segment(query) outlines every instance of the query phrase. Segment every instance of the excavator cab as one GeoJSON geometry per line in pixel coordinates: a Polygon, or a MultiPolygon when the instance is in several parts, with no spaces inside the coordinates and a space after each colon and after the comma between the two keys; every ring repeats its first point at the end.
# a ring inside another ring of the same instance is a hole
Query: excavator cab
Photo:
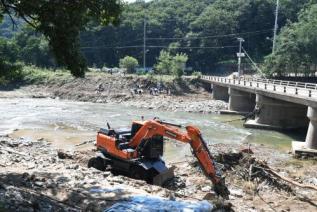
{"type": "MultiPolygon", "coordinates": [[[[137,149],[139,157],[141,157],[147,159],[160,159],[163,155],[164,147],[163,136],[161,135],[156,135],[152,137],[147,139],[143,139],[139,145],[138,145],[137,149]]],[[[131,132],[131,138],[135,138],[134,137],[140,129],[144,126],[142,122],[139,122],[135,121],[132,123],[131,132]]]]}
{"type": "MultiPolygon", "coordinates": [[[[135,135],[138,131],[143,125],[139,123],[135,122],[132,125],[131,130],[128,128],[109,129],[101,128],[98,133],[115,138],[116,147],[121,150],[127,149],[131,149],[131,146],[129,144],[130,141],[135,135]]],[[[158,135],[156,136],[152,136],[154,137],[148,139],[144,139],[137,148],[138,153],[139,157],[146,159],[158,159],[163,156],[164,144],[163,140],[163,136],[158,135]]]]}

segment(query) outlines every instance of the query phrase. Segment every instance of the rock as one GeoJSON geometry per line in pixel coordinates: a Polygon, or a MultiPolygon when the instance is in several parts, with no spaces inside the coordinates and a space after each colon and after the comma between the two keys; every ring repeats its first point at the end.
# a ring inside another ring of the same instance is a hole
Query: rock
{"type": "Polygon", "coordinates": [[[58,177],[57,179],[57,183],[63,184],[64,183],[65,183],[69,181],[68,177],[60,176],[62,177],[58,177]]]}
{"type": "Polygon", "coordinates": [[[311,178],[304,181],[307,185],[308,184],[317,185],[317,178],[311,178]]]}
{"type": "Polygon", "coordinates": [[[39,181],[35,181],[37,182],[34,182],[34,186],[35,185],[39,187],[43,187],[44,186],[44,182],[39,181]]]}
{"type": "Polygon", "coordinates": [[[73,165],[74,166],[71,168],[76,170],[80,167],[78,166],[80,165],[77,164],[73,165]]]}
{"type": "Polygon", "coordinates": [[[203,200],[213,200],[217,198],[217,196],[215,192],[208,192],[203,198],[203,200]]]}
{"type": "Polygon", "coordinates": [[[239,189],[230,189],[230,195],[233,196],[240,198],[241,198],[245,195],[244,194],[243,190],[239,189]]]}
{"type": "Polygon", "coordinates": [[[61,150],[59,150],[57,154],[59,159],[73,159],[73,155],[69,153],[66,153],[61,150]]]}
{"type": "Polygon", "coordinates": [[[211,187],[210,186],[206,186],[201,189],[204,193],[205,192],[211,191],[211,187]]]}

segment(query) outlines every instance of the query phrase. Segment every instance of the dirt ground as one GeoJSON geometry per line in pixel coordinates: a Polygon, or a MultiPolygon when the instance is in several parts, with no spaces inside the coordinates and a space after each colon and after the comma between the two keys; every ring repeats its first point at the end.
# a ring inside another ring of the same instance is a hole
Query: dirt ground
{"type": "Polygon", "coordinates": [[[261,162],[265,160],[269,166],[281,175],[303,184],[317,185],[317,161],[301,161],[292,159],[289,155],[280,153],[268,147],[252,145],[251,149],[254,154],[242,153],[249,145],[228,145],[220,144],[209,146],[216,161],[224,165],[223,173],[226,178],[226,183],[231,193],[228,202],[218,198],[212,190],[212,184],[202,173],[194,158],[190,158],[186,161],[171,165],[176,166],[174,179],[162,187],[147,184],[143,181],[133,179],[123,176],[116,176],[109,171],[103,172],[87,167],[88,160],[95,155],[95,148],[92,144],[88,144],[88,149],[84,151],[68,152],[56,149],[50,144],[42,140],[34,141],[19,139],[13,139],[9,137],[0,137],[0,210],[31,211],[98,211],[111,207],[116,203],[125,201],[135,195],[151,195],[173,200],[201,201],[205,199],[215,206],[214,210],[231,211],[317,211],[317,191],[297,187],[257,169],[253,171],[248,164],[256,165],[261,163],[250,162],[255,158],[261,162]],[[93,192],[98,190],[103,192],[93,192]]]}

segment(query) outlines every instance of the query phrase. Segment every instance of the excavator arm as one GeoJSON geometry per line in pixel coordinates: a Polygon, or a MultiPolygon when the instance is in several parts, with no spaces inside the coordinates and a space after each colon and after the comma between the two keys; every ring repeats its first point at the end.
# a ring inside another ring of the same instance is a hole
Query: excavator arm
{"type": "Polygon", "coordinates": [[[229,191],[226,186],[223,179],[221,178],[220,173],[215,166],[214,159],[211,154],[208,148],[206,143],[203,139],[201,133],[199,129],[193,126],[186,126],[186,132],[181,131],[180,128],[181,126],[160,121],[161,120],[154,120],[145,121],[143,124],[142,130],[139,131],[130,142],[130,146],[137,147],[144,140],[158,135],[170,138],[181,142],[190,144],[194,155],[197,159],[204,173],[212,182],[214,186],[214,191],[219,195],[227,199],[229,194],[229,191]]]}
{"type": "Polygon", "coordinates": [[[228,189],[225,184],[224,180],[221,176],[220,171],[216,168],[215,164],[214,159],[211,154],[206,143],[202,137],[199,129],[195,127],[191,126],[186,126],[187,133],[191,139],[190,145],[191,145],[193,152],[193,153],[197,159],[203,170],[205,175],[211,180],[214,186],[214,191],[219,195],[225,198],[226,199],[228,199],[230,193],[228,189]]]}

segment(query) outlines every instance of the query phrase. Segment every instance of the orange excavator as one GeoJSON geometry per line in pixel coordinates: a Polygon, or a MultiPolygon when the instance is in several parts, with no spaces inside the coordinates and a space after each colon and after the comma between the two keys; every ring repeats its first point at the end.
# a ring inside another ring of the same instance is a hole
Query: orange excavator
{"type": "Polygon", "coordinates": [[[165,163],[162,159],[163,153],[163,136],[171,139],[190,144],[193,154],[197,159],[204,173],[213,183],[215,193],[227,199],[229,192],[220,173],[220,170],[217,170],[215,163],[206,143],[202,137],[200,130],[196,127],[192,126],[186,126],[186,132],[180,130],[183,126],[162,121],[155,117],[153,120],[141,121],[134,121],[131,128],[112,129],[107,122],[108,129],[101,128],[97,135],[97,147],[99,151],[97,157],[91,158],[88,163],[88,167],[92,167],[103,171],[110,167],[113,172],[131,177],[137,179],[141,179],[151,184],[162,185],[168,180],[174,177],[173,169],[166,167],[165,163]]]}

